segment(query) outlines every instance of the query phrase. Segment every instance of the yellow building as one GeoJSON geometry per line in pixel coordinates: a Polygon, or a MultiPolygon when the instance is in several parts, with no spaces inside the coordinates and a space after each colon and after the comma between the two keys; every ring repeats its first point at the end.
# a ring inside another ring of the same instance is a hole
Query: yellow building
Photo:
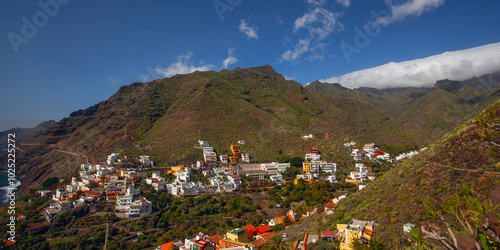
{"type": "Polygon", "coordinates": [[[241,228],[233,231],[229,232],[226,234],[226,238],[229,240],[240,242],[247,242],[247,229],[245,228],[241,228]]]}
{"type": "Polygon", "coordinates": [[[231,164],[236,163],[238,162],[238,158],[234,156],[230,156],[229,159],[231,164]]]}
{"type": "Polygon", "coordinates": [[[231,144],[231,147],[230,147],[233,153],[233,155],[238,156],[242,153],[239,151],[239,146],[235,144],[231,144]]]}
{"type": "Polygon", "coordinates": [[[373,234],[374,226],[375,223],[372,221],[364,221],[353,219],[347,224],[337,224],[337,230],[341,236],[340,241],[340,250],[353,250],[353,244],[355,240],[359,239],[360,242],[367,245],[370,241],[373,234]]]}
{"type": "Polygon", "coordinates": [[[310,172],[310,166],[309,162],[303,162],[303,169],[304,173],[309,172],[310,172]]]}
{"type": "Polygon", "coordinates": [[[180,166],[175,166],[171,167],[171,169],[166,173],[171,174],[172,174],[176,176],[176,173],[179,171],[183,171],[185,170],[185,166],[183,165],[178,165],[180,166]]]}

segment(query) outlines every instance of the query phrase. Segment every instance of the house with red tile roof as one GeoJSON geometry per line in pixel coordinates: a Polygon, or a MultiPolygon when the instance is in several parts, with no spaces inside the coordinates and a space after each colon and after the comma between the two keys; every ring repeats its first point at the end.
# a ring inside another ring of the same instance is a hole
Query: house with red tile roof
{"type": "Polygon", "coordinates": [[[272,231],[272,229],[268,226],[270,225],[263,225],[261,226],[260,226],[256,228],[255,228],[258,234],[262,234],[263,233],[272,231]]]}
{"type": "Polygon", "coordinates": [[[250,238],[255,235],[257,234],[257,232],[256,227],[255,229],[252,225],[248,225],[241,228],[246,228],[247,230],[247,237],[250,238]]]}

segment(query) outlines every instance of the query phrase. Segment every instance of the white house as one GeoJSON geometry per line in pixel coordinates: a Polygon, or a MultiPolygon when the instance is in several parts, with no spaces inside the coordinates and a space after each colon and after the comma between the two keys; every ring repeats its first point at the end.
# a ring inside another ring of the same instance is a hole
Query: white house
{"type": "Polygon", "coordinates": [[[308,134],[310,135],[303,135],[302,138],[307,140],[308,139],[314,139],[314,135],[312,134],[308,134]]]}
{"type": "Polygon", "coordinates": [[[265,171],[269,174],[273,174],[283,172],[287,171],[285,170],[290,167],[290,163],[283,163],[273,162],[271,163],[262,163],[261,165],[261,169],[265,171]]]}
{"type": "Polygon", "coordinates": [[[305,161],[309,162],[310,161],[320,161],[321,159],[321,155],[319,154],[313,153],[309,153],[305,155],[305,161]]]}
{"type": "Polygon", "coordinates": [[[403,231],[407,233],[409,233],[413,228],[414,226],[415,228],[415,225],[411,223],[407,223],[403,225],[403,231]]]}
{"type": "Polygon", "coordinates": [[[227,177],[230,182],[234,185],[234,189],[235,188],[239,187],[242,183],[241,178],[237,175],[228,175],[227,177]]]}
{"type": "Polygon", "coordinates": [[[151,157],[146,155],[142,155],[138,156],[140,157],[140,162],[145,165],[147,165],[151,164],[151,157]]]}
{"type": "Polygon", "coordinates": [[[377,149],[374,143],[368,143],[370,144],[365,144],[363,148],[363,151],[368,152],[374,152],[376,149],[377,151],[377,149]]]}
{"type": "Polygon", "coordinates": [[[228,157],[227,155],[220,155],[220,161],[223,163],[228,163],[229,162],[228,157]]]}
{"type": "Polygon", "coordinates": [[[283,178],[281,174],[278,174],[274,175],[270,175],[271,182],[272,181],[278,183],[278,182],[282,182],[283,180],[283,178]]]}
{"type": "Polygon", "coordinates": [[[139,198],[141,199],[134,200],[131,205],[129,205],[127,214],[129,218],[139,217],[151,214],[152,212],[152,203],[150,202],[145,198],[139,198]]]}
{"type": "Polygon", "coordinates": [[[250,163],[250,154],[246,153],[241,155],[242,157],[242,161],[245,163],[250,163]]]}
{"type": "Polygon", "coordinates": [[[190,172],[188,171],[177,171],[176,174],[176,182],[181,183],[191,182],[190,181],[190,172]]]}
{"type": "Polygon", "coordinates": [[[117,160],[121,155],[120,153],[113,153],[107,156],[107,164],[109,165],[113,162],[117,160]]]}
{"type": "Polygon", "coordinates": [[[201,149],[205,147],[209,147],[209,145],[207,141],[204,141],[198,140],[197,145],[196,143],[194,147],[196,148],[200,148],[201,149]]]}
{"type": "Polygon", "coordinates": [[[336,181],[336,176],[335,175],[331,175],[329,176],[328,177],[328,181],[331,183],[338,183],[337,179],[336,181]]]}
{"type": "Polygon", "coordinates": [[[204,152],[204,158],[205,162],[216,162],[217,160],[217,156],[215,152],[211,151],[206,151],[208,152],[204,152]]]}
{"type": "Polygon", "coordinates": [[[54,199],[61,199],[64,197],[62,196],[67,196],[68,194],[68,192],[63,189],[58,189],[57,188],[56,193],[54,197],[54,199]]]}

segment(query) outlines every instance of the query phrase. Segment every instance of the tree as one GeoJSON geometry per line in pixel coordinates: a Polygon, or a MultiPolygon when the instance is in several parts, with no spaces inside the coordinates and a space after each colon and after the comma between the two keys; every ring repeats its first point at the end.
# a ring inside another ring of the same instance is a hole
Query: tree
{"type": "Polygon", "coordinates": [[[271,249],[282,250],[283,250],[287,249],[286,242],[285,242],[280,234],[279,234],[272,238],[268,241],[269,243],[272,247],[271,249]]]}

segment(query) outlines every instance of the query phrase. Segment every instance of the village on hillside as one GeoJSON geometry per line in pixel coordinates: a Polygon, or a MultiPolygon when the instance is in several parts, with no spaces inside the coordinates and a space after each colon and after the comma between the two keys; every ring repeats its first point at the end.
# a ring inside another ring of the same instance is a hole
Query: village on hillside
{"type": "MultiPolygon", "coordinates": [[[[140,185],[147,185],[160,194],[164,192],[177,197],[206,195],[227,194],[237,191],[246,181],[251,182],[267,181],[267,185],[284,188],[286,181],[283,175],[292,165],[286,162],[251,163],[251,155],[240,151],[246,142],[241,140],[236,144],[231,144],[230,148],[232,155],[218,155],[207,141],[199,141],[193,146],[203,152],[203,160],[199,160],[195,164],[164,167],[157,167],[151,157],[144,155],[139,156],[139,164],[135,166],[128,164],[130,158],[119,153],[110,153],[105,161],[94,164],[81,164],[77,177],[73,177],[70,183],[54,190],[39,190],[38,194],[53,201],[50,206],[43,209],[41,213],[47,223],[30,226],[40,229],[57,222],[56,218],[61,214],[83,206],[91,205],[99,201],[105,201],[116,216],[124,220],[138,218],[153,214],[153,203],[144,197],[140,185]],[[203,176],[203,180],[193,180],[192,174],[203,176]]],[[[266,224],[258,225],[249,225],[231,230],[224,235],[200,233],[187,238],[183,241],[171,242],[161,245],[156,249],[258,249],[278,234],[273,228],[283,228],[299,223],[304,219],[319,213],[332,214],[337,205],[349,194],[348,192],[327,201],[321,206],[299,214],[292,208],[282,215],[268,219],[266,224]]],[[[415,151],[391,159],[389,154],[383,152],[372,143],[364,145],[362,149],[355,148],[356,142],[343,144],[349,148],[350,155],[355,162],[354,167],[357,171],[349,171],[345,179],[338,179],[337,174],[339,166],[335,163],[322,160],[321,153],[317,148],[312,148],[305,154],[301,170],[292,181],[293,185],[318,183],[324,181],[331,183],[343,182],[353,184],[360,190],[366,187],[365,183],[374,180],[377,175],[372,171],[372,167],[358,161],[365,160],[378,161],[376,160],[391,161],[411,157],[419,153],[415,151]]],[[[349,224],[337,225],[336,231],[324,231],[319,234],[306,234],[303,239],[296,240],[293,244],[293,249],[307,249],[308,245],[317,242],[320,237],[325,240],[338,240],[342,249],[351,249],[352,242],[357,234],[362,243],[369,243],[375,228],[375,221],[360,221],[353,218],[349,224]]],[[[285,232],[281,237],[288,240],[285,232]]]]}

